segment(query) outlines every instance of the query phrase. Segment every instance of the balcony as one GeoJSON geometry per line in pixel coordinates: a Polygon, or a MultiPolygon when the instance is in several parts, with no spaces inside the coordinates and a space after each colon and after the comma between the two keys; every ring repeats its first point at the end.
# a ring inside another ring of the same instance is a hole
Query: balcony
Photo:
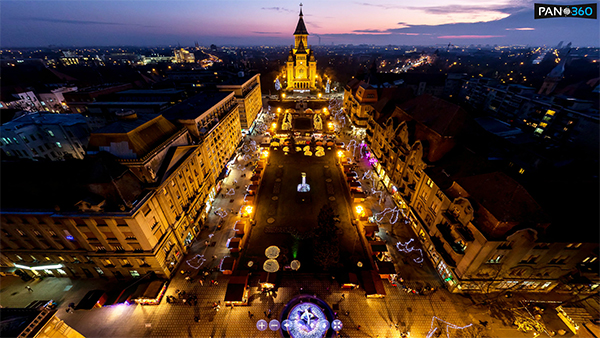
{"type": "Polygon", "coordinates": [[[439,237],[435,236],[431,237],[432,242],[434,245],[436,250],[440,255],[447,265],[452,267],[456,267],[456,263],[449,253],[448,253],[444,247],[443,243],[439,237]]]}
{"type": "Polygon", "coordinates": [[[451,226],[445,223],[439,223],[441,224],[437,224],[437,229],[441,232],[442,236],[444,239],[457,254],[464,254],[466,247],[464,244],[459,243],[459,239],[455,238],[455,236],[453,236],[451,226]]]}

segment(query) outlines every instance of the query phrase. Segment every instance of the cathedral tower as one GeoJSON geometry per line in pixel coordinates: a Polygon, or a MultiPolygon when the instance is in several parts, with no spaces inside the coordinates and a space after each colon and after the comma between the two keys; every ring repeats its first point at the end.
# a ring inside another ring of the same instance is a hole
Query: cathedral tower
{"type": "Polygon", "coordinates": [[[304,23],[303,18],[302,8],[300,9],[299,20],[294,33],[295,43],[293,47],[290,50],[286,64],[287,90],[307,90],[316,89],[316,62],[312,51],[308,45],[307,39],[309,34],[304,23]]]}

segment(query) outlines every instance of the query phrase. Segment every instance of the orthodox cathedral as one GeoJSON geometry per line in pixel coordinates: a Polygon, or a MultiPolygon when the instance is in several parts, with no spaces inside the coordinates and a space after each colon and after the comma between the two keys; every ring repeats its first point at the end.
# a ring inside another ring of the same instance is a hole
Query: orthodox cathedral
{"type": "Polygon", "coordinates": [[[316,63],[313,52],[307,44],[308,33],[303,19],[302,9],[300,9],[299,20],[295,32],[294,31],[295,43],[289,53],[286,65],[286,69],[287,85],[286,90],[307,90],[316,89],[317,74],[316,73],[316,63]]]}

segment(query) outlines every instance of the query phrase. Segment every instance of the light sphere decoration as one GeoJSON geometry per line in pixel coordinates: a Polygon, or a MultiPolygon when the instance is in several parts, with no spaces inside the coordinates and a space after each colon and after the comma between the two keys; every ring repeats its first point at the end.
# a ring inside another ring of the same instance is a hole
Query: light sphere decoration
{"type": "Polygon", "coordinates": [[[266,260],[263,266],[264,271],[272,273],[277,272],[279,269],[279,263],[274,259],[269,259],[267,260],[266,260]]]}
{"type": "Polygon", "coordinates": [[[293,260],[290,264],[291,269],[295,271],[296,271],[300,268],[301,264],[300,261],[296,260],[293,260]]]}
{"type": "Polygon", "coordinates": [[[280,249],[276,246],[269,246],[265,251],[265,256],[270,259],[274,259],[278,257],[280,252],[280,249]]]}
{"type": "Polygon", "coordinates": [[[249,261],[247,265],[248,267],[252,267],[254,264],[254,262],[253,261],[249,261]]]}

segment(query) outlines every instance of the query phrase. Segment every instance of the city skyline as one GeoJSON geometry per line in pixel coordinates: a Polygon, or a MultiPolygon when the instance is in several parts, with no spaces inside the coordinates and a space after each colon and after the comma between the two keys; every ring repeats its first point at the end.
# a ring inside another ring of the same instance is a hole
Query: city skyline
{"type": "MultiPolygon", "coordinates": [[[[1,48],[56,46],[146,45],[192,45],[196,40],[202,45],[289,45],[299,12],[299,1],[224,1],[216,3],[204,1],[170,1],[166,2],[144,1],[88,1],[84,2],[62,1],[2,1],[1,6],[1,48]]],[[[559,41],[572,42],[574,46],[599,46],[598,20],[564,18],[533,20],[533,1],[496,1],[483,3],[465,0],[427,0],[416,5],[392,4],[386,1],[352,2],[331,1],[324,3],[309,0],[303,3],[304,18],[309,34],[309,45],[347,44],[402,45],[476,44],[487,45],[556,45],[559,41]]],[[[560,4],[575,3],[567,1],[560,4]]]]}

